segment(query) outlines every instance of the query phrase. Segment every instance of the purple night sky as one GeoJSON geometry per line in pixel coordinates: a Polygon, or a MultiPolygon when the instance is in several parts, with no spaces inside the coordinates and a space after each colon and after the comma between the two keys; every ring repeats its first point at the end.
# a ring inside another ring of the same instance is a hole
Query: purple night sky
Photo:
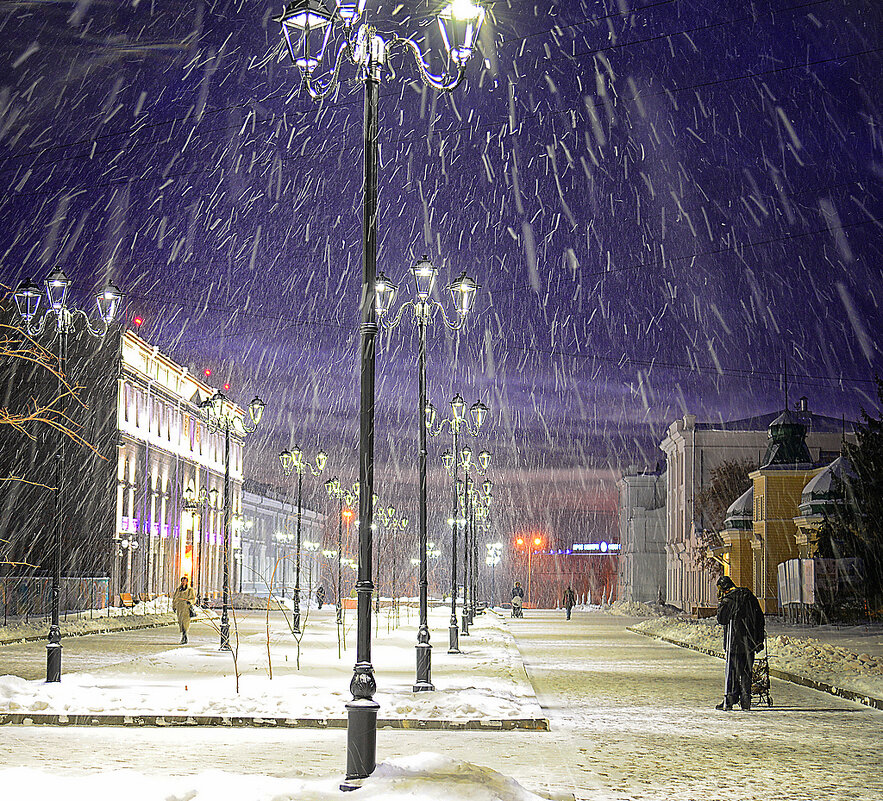
{"type": "MultiPolygon", "coordinates": [[[[456,392],[492,407],[489,431],[472,447],[491,449],[500,536],[521,527],[608,534],[617,472],[629,464],[652,465],[664,458],[657,446],[670,422],[689,411],[702,420],[738,418],[783,406],[782,367],[787,358],[790,399],[808,395],[812,411],[857,420],[861,406],[875,410],[873,378],[880,370],[881,181],[883,164],[880,106],[882,5],[876,0],[765,0],[761,2],[596,0],[592,2],[493,3],[464,87],[445,97],[423,87],[412,63],[397,53],[381,90],[379,267],[411,297],[405,270],[425,252],[440,266],[439,291],[464,269],[482,286],[474,316],[459,335],[436,323],[429,333],[429,390],[439,408],[456,392]]],[[[279,46],[278,2],[149,0],[19,1],[0,6],[0,281],[39,280],[57,263],[70,273],[79,302],[110,277],[128,293],[127,313],[144,317],[141,335],[196,372],[208,367],[243,405],[258,393],[267,401],[266,424],[247,446],[247,474],[281,484],[276,452],[291,445],[329,451],[328,473],[355,480],[358,418],[357,331],[361,272],[362,90],[349,71],[339,93],[321,106],[311,102],[279,46]]],[[[376,492],[416,518],[416,334],[407,313],[403,325],[378,339],[376,492]]],[[[384,3],[375,18],[378,29],[414,36],[426,51],[441,52],[433,3],[384,3]]],[[[430,444],[432,525],[448,515],[440,454],[451,443],[444,436],[430,444]]]]}

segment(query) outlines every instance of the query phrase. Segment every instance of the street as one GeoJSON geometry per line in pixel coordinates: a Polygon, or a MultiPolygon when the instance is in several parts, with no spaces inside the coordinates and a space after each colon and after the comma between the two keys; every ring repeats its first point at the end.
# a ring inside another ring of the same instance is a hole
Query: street
{"type": "MultiPolygon", "coordinates": [[[[581,799],[748,799],[879,799],[883,792],[878,766],[883,720],[881,712],[781,681],[773,680],[774,708],[724,714],[713,709],[721,694],[723,664],[718,660],[627,632],[629,619],[578,611],[569,623],[560,612],[530,610],[524,620],[509,621],[540,703],[551,722],[552,732],[407,731],[383,729],[378,733],[378,760],[429,751],[491,767],[513,777],[536,792],[581,799]]],[[[0,753],[3,767],[30,766],[56,773],[85,773],[125,767],[147,774],[184,775],[216,769],[238,774],[319,777],[342,771],[346,734],[341,730],[65,728],[15,726],[4,729],[0,753]]],[[[146,655],[151,639],[157,652],[168,648],[171,628],[137,632],[140,652],[146,655]]],[[[99,640],[108,659],[117,659],[121,651],[112,643],[134,633],[81,638],[77,650],[99,640]]],[[[6,673],[8,655],[14,651],[16,663],[28,649],[37,658],[43,644],[29,644],[0,650],[0,665],[6,673]]]]}

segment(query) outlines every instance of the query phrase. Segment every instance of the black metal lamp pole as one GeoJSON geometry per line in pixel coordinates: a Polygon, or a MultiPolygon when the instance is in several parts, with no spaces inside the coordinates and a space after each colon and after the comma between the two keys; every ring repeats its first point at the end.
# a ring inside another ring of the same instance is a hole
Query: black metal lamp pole
{"type": "Polygon", "coordinates": [[[458,426],[453,424],[453,473],[452,494],[453,498],[452,517],[451,600],[451,613],[449,625],[449,646],[448,653],[453,654],[460,653],[459,646],[459,631],[456,613],[457,585],[457,548],[458,512],[459,500],[457,494],[457,483],[458,461],[457,456],[458,426]]]}
{"type": "Polygon", "coordinates": [[[469,579],[470,556],[469,529],[469,487],[470,483],[468,467],[464,466],[463,496],[461,506],[463,514],[462,518],[464,535],[463,540],[463,578],[464,594],[461,612],[461,630],[463,635],[469,636],[469,598],[470,594],[469,579]]]}
{"type": "MultiPolygon", "coordinates": [[[[364,87],[363,274],[361,298],[359,497],[359,550],[357,590],[357,655],[350,687],[353,698],[348,704],[347,773],[342,789],[356,789],[376,766],[376,719],[379,706],[374,700],[376,685],[371,658],[372,535],[373,505],[375,365],[375,339],[377,331],[375,312],[378,151],[378,102],[381,71],[386,62],[388,45],[369,23],[358,25],[366,0],[338,0],[334,15],[318,0],[292,0],[278,18],[291,60],[301,69],[309,95],[319,101],[331,95],[338,85],[339,69],[345,56],[356,66],[364,87]],[[334,64],[325,82],[314,75],[323,59],[332,28],[341,28],[344,40],[334,56],[334,64]]],[[[389,44],[406,48],[414,56],[423,81],[441,91],[451,91],[461,83],[484,17],[484,11],[467,0],[445,7],[438,16],[450,62],[457,72],[452,78],[432,75],[416,42],[395,35],[389,44]]]]}
{"type": "MultiPolygon", "coordinates": [[[[420,624],[418,630],[417,657],[417,678],[413,688],[415,692],[433,689],[431,682],[431,648],[428,624],[427,529],[427,433],[438,436],[445,424],[440,426],[437,432],[429,432],[436,411],[426,400],[426,330],[438,310],[445,324],[454,331],[462,328],[471,309],[478,286],[464,271],[448,288],[453,298],[458,318],[456,323],[450,322],[441,304],[431,298],[437,270],[425,254],[411,269],[415,282],[417,299],[404,304],[391,322],[382,317],[390,310],[397,288],[381,272],[376,279],[376,311],[388,329],[398,326],[406,306],[413,306],[419,341],[418,355],[419,487],[418,581],[420,589],[420,624]]],[[[462,412],[461,398],[456,403],[456,414],[447,422],[453,429],[460,424],[459,416],[462,412]]],[[[458,649],[458,639],[455,634],[451,648],[458,649]]],[[[456,627],[456,614],[454,610],[454,624],[456,627]]]]}
{"type": "Polygon", "coordinates": [[[419,475],[418,542],[419,560],[418,576],[419,590],[419,623],[416,650],[416,680],[413,686],[414,692],[435,690],[431,680],[431,654],[430,633],[428,623],[428,575],[427,552],[427,431],[425,410],[427,405],[426,388],[426,331],[427,321],[425,310],[417,319],[419,336],[418,355],[418,379],[419,461],[418,465],[419,475]]]}
{"type": "MultiPolygon", "coordinates": [[[[63,511],[65,507],[64,498],[64,467],[65,435],[59,431],[55,465],[55,476],[56,488],[53,507],[54,526],[51,590],[51,619],[47,642],[47,682],[61,682],[62,649],[60,625],[60,590],[62,563],[63,511]]],[[[59,317],[59,376],[65,376],[67,369],[68,337],[68,324],[59,317]]],[[[59,377],[59,388],[63,387],[62,381],[59,377]]]]}
{"type": "Polygon", "coordinates": [[[230,506],[229,456],[230,444],[230,421],[226,420],[224,425],[225,445],[224,509],[223,520],[224,531],[223,540],[223,573],[222,596],[222,612],[220,626],[220,650],[231,651],[229,633],[229,617],[228,613],[229,597],[229,572],[230,506]]]}
{"type": "Polygon", "coordinates": [[[222,610],[220,626],[220,650],[225,651],[231,650],[229,632],[229,578],[230,556],[230,518],[231,500],[229,466],[230,458],[230,435],[233,428],[240,437],[253,432],[261,420],[264,408],[264,402],[256,396],[249,405],[250,425],[246,423],[237,413],[236,406],[222,392],[218,391],[212,396],[198,405],[208,429],[223,433],[225,444],[225,467],[223,513],[223,565],[222,610]]]}
{"type": "MultiPolygon", "coordinates": [[[[43,332],[50,312],[54,314],[58,339],[58,367],[60,414],[65,415],[66,381],[69,335],[73,330],[74,316],[81,315],[85,330],[98,339],[102,339],[107,333],[123,296],[119,289],[110,282],[98,293],[96,300],[101,323],[96,329],[84,311],[67,307],[67,294],[71,281],[60,268],[55,268],[43,282],[49,309],[36,320],[42,296],[41,289],[28,278],[20,283],[13,295],[18,313],[28,334],[35,337],[43,332]]],[[[47,638],[47,683],[60,682],[62,654],[60,623],[60,590],[61,582],[64,514],[67,510],[64,475],[65,435],[60,431],[55,458],[55,492],[53,504],[53,531],[50,626],[47,638]]]]}
{"type": "Polygon", "coordinates": [[[302,473],[299,469],[298,474],[298,480],[296,528],[296,568],[295,583],[293,601],[293,629],[294,633],[300,633],[300,594],[301,590],[300,585],[301,563],[302,535],[301,523],[302,519],[302,473]]]}

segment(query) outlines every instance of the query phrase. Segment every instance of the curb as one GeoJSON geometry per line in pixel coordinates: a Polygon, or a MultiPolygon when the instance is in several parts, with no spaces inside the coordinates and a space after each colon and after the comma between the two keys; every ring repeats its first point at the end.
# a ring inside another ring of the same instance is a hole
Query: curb
{"type": "MultiPolygon", "coordinates": [[[[770,666],[769,675],[798,685],[807,687],[868,706],[883,711],[883,699],[879,699],[860,693],[815,680],[770,666]]],[[[720,659],[725,659],[724,654],[703,647],[681,642],[664,636],[639,631],[631,627],[627,627],[628,631],[683,648],[693,650],[720,659]]]]}
{"type": "MultiPolygon", "coordinates": [[[[151,727],[232,727],[346,729],[347,718],[294,718],[274,717],[134,714],[130,715],[79,714],[0,713],[0,725],[102,726],[151,727]]],[[[549,721],[544,718],[502,719],[456,721],[437,719],[377,719],[377,728],[419,730],[443,730],[504,731],[524,730],[533,731],[549,731],[549,721]]]]}
{"type": "MultiPolygon", "coordinates": [[[[91,631],[83,632],[62,632],[62,639],[70,638],[129,631],[143,629],[155,628],[174,625],[175,620],[167,622],[157,622],[138,625],[108,628],[102,628],[91,631]]],[[[39,635],[33,635],[11,639],[4,639],[0,640],[0,647],[9,645],[32,642],[46,641],[46,634],[39,635]]]]}
{"type": "MultiPolygon", "coordinates": [[[[175,625],[177,620],[173,619],[166,622],[155,622],[126,626],[102,628],[83,632],[62,632],[62,639],[103,634],[107,634],[175,625]]],[[[46,633],[38,635],[32,635],[10,639],[0,639],[0,647],[22,643],[46,641],[46,633]]],[[[215,619],[204,615],[193,618],[193,622],[204,622],[215,619]]]]}

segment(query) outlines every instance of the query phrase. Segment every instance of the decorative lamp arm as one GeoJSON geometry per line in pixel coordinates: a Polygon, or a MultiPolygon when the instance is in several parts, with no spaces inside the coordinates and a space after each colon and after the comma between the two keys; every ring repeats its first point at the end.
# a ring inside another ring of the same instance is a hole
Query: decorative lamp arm
{"type": "Polygon", "coordinates": [[[386,330],[394,330],[400,323],[406,308],[410,306],[416,308],[416,307],[413,301],[407,301],[400,306],[398,311],[394,318],[390,320],[387,318],[385,314],[381,315],[379,321],[382,328],[386,330]]]}
{"type": "Polygon", "coordinates": [[[410,39],[405,37],[395,36],[390,42],[390,46],[400,44],[410,51],[413,56],[424,83],[442,92],[450,92],[456,89],[462,82],[465,76],[465,64],[460,64],[454,78],[434,75],[427,65],[417,44],[410,39]]]}
{"type": "Polygon", "coordinates": [[[319,79],[314,79],[310,73],[304,73],[304,83],[311,98],[318,101],[326,99],[337,89],[339,82],[339,73],[344,54],[352,61],[354,60],[353,48],[349,40],[345,40],[339,47],[335,56],[334,63],[329,76],[324,82],[319,79]]]}

